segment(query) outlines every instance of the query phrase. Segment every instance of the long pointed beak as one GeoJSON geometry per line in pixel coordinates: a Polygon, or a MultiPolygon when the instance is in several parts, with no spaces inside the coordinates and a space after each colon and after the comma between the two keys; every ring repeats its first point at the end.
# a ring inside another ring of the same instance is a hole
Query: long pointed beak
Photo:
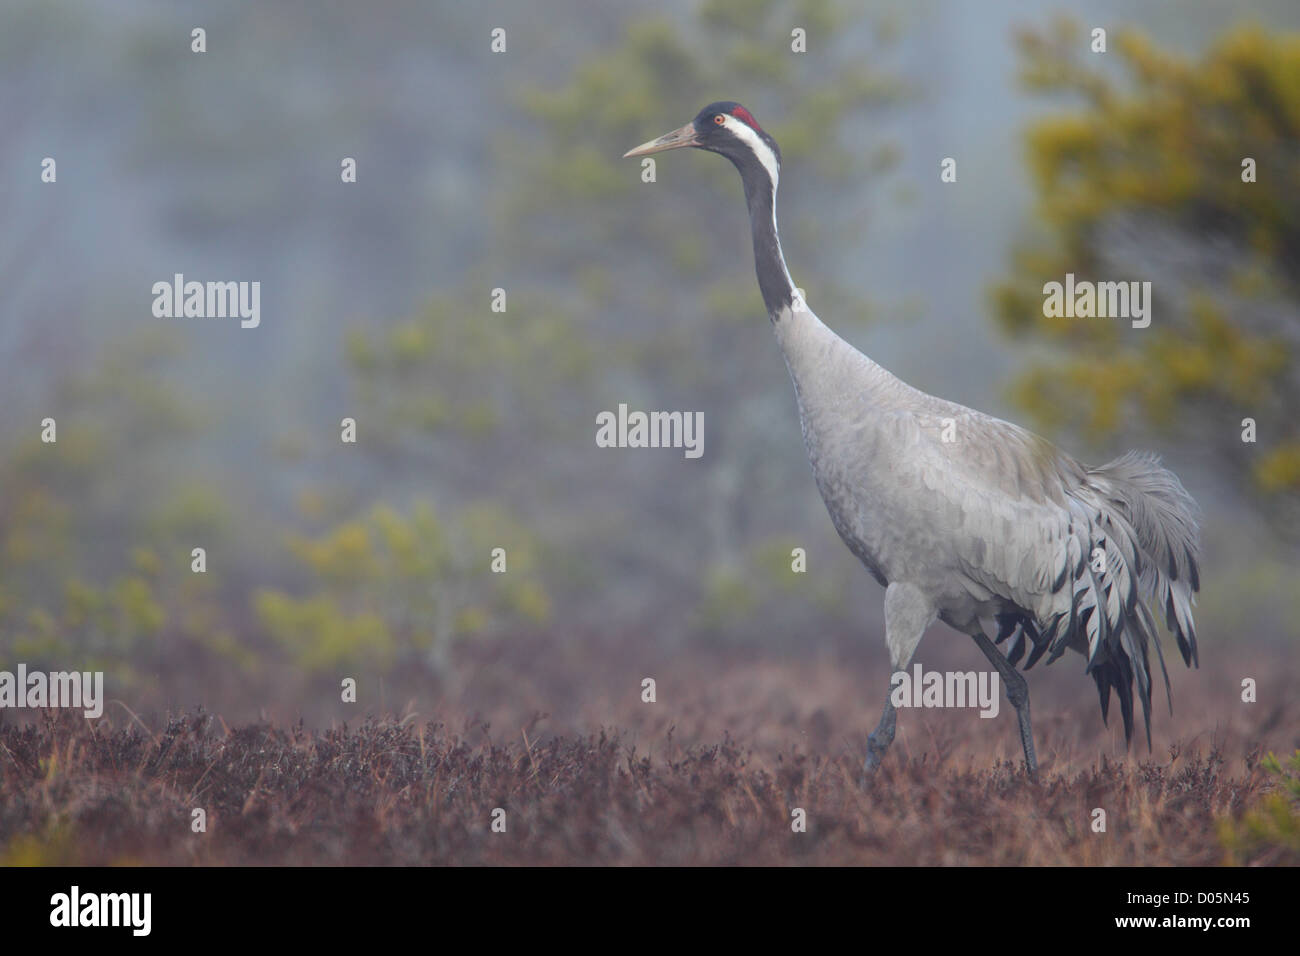
{"type": "Polygon", "coordinates": [[[625,153],[623,158],[645,155],[667,150],[698,145],[698,141],[693,123],[687,125],[641,145],[625,153]]]}

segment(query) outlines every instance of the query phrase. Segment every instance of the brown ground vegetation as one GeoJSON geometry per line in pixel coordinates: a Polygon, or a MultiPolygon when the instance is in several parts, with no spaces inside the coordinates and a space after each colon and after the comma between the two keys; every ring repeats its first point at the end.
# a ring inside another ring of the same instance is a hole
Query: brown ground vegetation
{"type": "MultiPolygon", "coordinates": [[[[616,692],[548,684],[544,667],[488,693],[502,670],[480,667],[422,715],[351,719],[324,730],[265,720],[230,726],[219,716],[196,711],[151,722],[117,707],[96,723],[67,712],[0,724],[0,856],[6,863],[169,864],[823,864],[1163,865],[1300,862],[1287,848],[1264,844],[1229,850],[1223,834],[1278,789],[1259,759],[1270,748],[1284,756],[1296,747],[1297,709],[1283,690],[1292,686],[1285,656],[1174,674],[1175,719],[1163,704],[1154,715],[1155,745],[1124,750],[1122,732],[1102,726],[1090,680],[1058,667],[1031,682],[1042,775],[1037,784],[1023,776],[1011,710],[984,721],[972,711],[902,711],[898,740],[873,784],[864,791],[858,779],[863,743],[881,704],[883,674],[864,675],[834,651],[810,659],[702,651],[680,657],[660,668],[657,704],[642,704],[638,679],[616,692]],[[1241,705],[1238,673],[1261,675],[1261,704],[1241,705]],[[792,832],[793,809],[806,810],[807,833],[792,832]],[[206,812],[207,832],[191,832],[193,809],[206,812]],[[1093,809],[1106,810],[1106,833],[1092,832],[1093,809]],[[506,833],[491,832],[492,812],[505,809],[506,833]],[[549,717],[537,704],[558,704],[549,717]]],[[[972,666],[961,656],[926,667],[972,666]]]]}

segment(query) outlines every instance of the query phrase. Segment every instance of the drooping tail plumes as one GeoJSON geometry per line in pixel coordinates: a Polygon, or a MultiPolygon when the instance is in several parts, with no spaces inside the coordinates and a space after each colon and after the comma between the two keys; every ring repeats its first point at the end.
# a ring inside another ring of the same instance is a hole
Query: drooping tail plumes
{"type": "Polygon", "coordinates": [[[1127,741],[1132,739],[1133,725],[1132,687],[1136,680],[1150,748],[1150,708],[1151,686],[1148,647],[1155,646],[1169,697],[1169,680],[1151,609],[1163,615],[1187,666],[1199,665],[1192,609],[1199,586],[1198,555],[1199,509],[1180,481],[1151,454],[1131,452],[1107,464],[1087,470],[1083,484],[1070,492],[1071,526],[1054,590],[1070,590],[1069,608],[1056,614],[1038,634],[1027,634],[1036,646],[1025,667],[1031,666],[1044,651],[1050,650],[1049,664],[1072,646],[1084,651],[1099,693],[1103,720],[1107,719],[1111,689],[1119,699],[1127,741]]]}
{"type": "Polygon", "coordinates": [[[1139,578],[1143,595],[1165,614],[1167,625],[1176,638],[1186,664],[1196,667],[1198,660],[1192,611],[1195,593],[1199,591],[1199,509],[1176,475],[1161,466],[1157,457],[1148,453],[1131,452],[1089,473],[1107,484],[1101,487],[1109,493],[1110,503],[1124,515],[1136,533],[1141,550],[1148,560],[1139,578]]]}

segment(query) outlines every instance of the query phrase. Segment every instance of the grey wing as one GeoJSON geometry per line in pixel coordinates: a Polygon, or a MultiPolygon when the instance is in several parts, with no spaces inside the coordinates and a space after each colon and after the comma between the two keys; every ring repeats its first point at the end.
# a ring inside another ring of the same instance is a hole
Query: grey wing
{"type": "Polygon", "coordinates": [[[1136,680],[1150,742],[1149,709],[1151,688],[1148,647],[1154,643],[1168,690],[1168,677],[1148,601],[1163,609],[1185,660],[1191,666],[1198,658],[1191,610],[1197,588],[1197,508],[1178,480],[1152,457],[1132,454],[1091,470],[1042,439],[1013,424],[947,403],[916,416],[922,482],[937,498],[951,528],[949,548],[971,594],[1001,597],[1009,604],[998,639],[1013,639],[1007,656],[1016,664],[1029,641],[1033,646],[1026,668],[1049,650],[1054,661],[1070,646],[1085,654],[1106,717],[1111,689],[1118,691],[1127,737],[1133,732],[1132,687],[1136,680]]]}

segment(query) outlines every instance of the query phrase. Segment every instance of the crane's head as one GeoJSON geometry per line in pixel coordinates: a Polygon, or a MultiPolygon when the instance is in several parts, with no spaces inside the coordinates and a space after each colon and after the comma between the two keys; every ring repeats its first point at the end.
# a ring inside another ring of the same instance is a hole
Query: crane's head
{"type": "Polygon", "coordinates": [[[752,180],[765,178],[775,191],[780,169],[780,151],[775,141],[762,129],[749,111],[736,102],[720,101],[706,106],[691,122],[680,128],[641,145],[624,154],[624,158],[646,155],[672,149],[692,147],[713,151],[726,157],[738,168],[748,187],[752,180]]]}

